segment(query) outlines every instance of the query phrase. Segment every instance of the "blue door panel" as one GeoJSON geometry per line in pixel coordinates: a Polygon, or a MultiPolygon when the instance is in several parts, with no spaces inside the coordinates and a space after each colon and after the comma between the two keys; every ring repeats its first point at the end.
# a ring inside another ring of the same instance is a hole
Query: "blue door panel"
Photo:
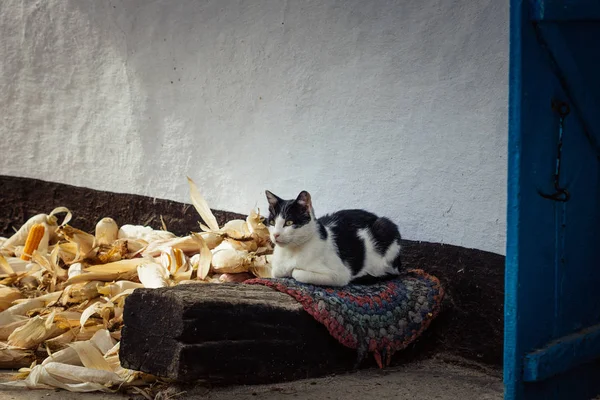
{"type": "Polygon", "coordinates": [[[600,352],[600,146],[600,0],[512,0],[511,5],[511,29],[509,112],[509,145],[505,319],[505,399],[510,400],[589,399],[600,392],[600,352]],[[557,159],[560,159],[560,177],[556,179],[557,159]],[[561,118],[559,110],[566,111],[570,111],[561,118]],[[559,157],[559,139],[562,144],[559,157]]]}

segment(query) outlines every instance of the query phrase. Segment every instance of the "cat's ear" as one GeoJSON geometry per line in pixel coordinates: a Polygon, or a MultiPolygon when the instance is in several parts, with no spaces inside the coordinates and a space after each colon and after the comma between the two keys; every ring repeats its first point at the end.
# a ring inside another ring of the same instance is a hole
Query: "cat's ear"
{"type": "Polygon", "coordinates": [[[307,191],[302,191],[298,196],[296,200],[297,203],[302,206],[307,208],[309,210],[313,209],[312,208],[311,196],[310,195],[307,191]]]}
{"type": "Polygon", "coordinates": [[[277,203],[281,201],[281,199],[277,196],[275,195],[271,192],[267,190],[265,192],[268,202],[271,207],[274,207],[277,203]]]}

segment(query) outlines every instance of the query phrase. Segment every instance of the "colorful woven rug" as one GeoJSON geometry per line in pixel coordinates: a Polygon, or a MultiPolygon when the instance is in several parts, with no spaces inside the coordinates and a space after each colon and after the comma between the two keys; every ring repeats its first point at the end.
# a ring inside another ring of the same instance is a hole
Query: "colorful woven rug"
{"type": "Polygon", "coordinates": [[[438,279],[420,270],[410,270],[404,275],[397,278],[368,285],[352,284],[341,288],[316,286],[298,282],[291,278],[269,279],[252,279],[244,283],[265,285],[281,292],[289,294],[302,304],[305,310],[319,322],[326,326],[332,336],[345,346],[357,350],[358,354],[357,364],[361,362],[370,351],[381,369],[389,364],[394,353],[405,348],[417,338],[429,325],[440,310],[444,292],[438,279]]]}

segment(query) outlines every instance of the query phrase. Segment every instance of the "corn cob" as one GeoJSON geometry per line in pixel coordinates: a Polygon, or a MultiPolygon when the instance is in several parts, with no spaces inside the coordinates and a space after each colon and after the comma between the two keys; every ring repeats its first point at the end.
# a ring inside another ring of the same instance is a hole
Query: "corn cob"
{"type": "Polygon", "coordinates": [[[117,240],[119,228],[117,224],[114,219],[109,217],[101,219],[97,224],[95,231],[95,246],[104,245],[110,245],[117,240]]]}
{"type": "Polygon", "coordinates": [[[38,247],[43,237],[45,232],[45,228],[42,223],[38,223],[32,226],[28,234],[23,252],[21,256],[21,260],[27,261],[31,260],[31,257],[33,253],[38,247]]]}

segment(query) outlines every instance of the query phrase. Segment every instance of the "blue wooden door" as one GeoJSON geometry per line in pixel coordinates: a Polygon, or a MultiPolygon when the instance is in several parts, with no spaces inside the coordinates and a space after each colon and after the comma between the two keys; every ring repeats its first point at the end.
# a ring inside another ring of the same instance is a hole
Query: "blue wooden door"
{"type": "Polygon", "coordinates": [[[600,392],[600,0],[511,0],[508,199],[508,217],[505,300],[505,341],[504,364],[505,400],[535,399],[589,399],[600,392]]]}

